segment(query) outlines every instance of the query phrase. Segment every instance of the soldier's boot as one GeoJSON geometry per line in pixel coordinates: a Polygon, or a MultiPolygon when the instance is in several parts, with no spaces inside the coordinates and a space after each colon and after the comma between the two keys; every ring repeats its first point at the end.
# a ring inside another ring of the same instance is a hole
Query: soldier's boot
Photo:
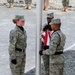
{"type": "Polygon", "coordinates": [[[62,12],[66,12],[65,6],[64,8],[63,6],[62,12]]]}
{"type": "Polygon", "coordinates": [[[49,7],[45,5],[44,4],[44,9],[43,10],[47,11],[49,7]]]}
{"type": "Polygon", "coordinates": [[[49,8],[44,8],[45,11],[49,10],[47,9],[49,8]]]}
{"type": "Polygon", "coordinates": [[[44,9],[43,10],[47,11],[49,8],[49,6],[44,6],[44,9]]]}
{"type": "Polygon", "coordinates": [[[47,11],[49,9],[46,7],[45,6],[43,10],[47,11]]]}
{"type": "Polygon", "coordinates": [[[69,11],[68,10],[67,6],[65,9],[65,12],[69,11]]]}
{"type": "Polygon", "coordinates": [[[9,3],[8,2],[7,7],[10,8],[11,4],[9,3]]]}
{"type": "Polygon", "coordinates": [[[64,8],[63,7],[61,11],[64,12],[64,8]]]}
{"type": "Polygon", "coordinates": [[[12,8],[13,7],[13,3],[9,3],[7,7],[10,8],[12,8]]]}
{"type": "Polygon", "coordinates": [[[32,4],[28,4],[28,9],[30,10],[32,6],[30,5],[32,4]]]}
{"type": "Polygon", "coordinates": [[[10,8],[14,7],[13,6],[13,3],[11,3],[10,8]]]}
{"type": "Polygon", "coordinates": [[[28,4],[26,4],[25,7],[25,9],[28,9],[28,4]]]}

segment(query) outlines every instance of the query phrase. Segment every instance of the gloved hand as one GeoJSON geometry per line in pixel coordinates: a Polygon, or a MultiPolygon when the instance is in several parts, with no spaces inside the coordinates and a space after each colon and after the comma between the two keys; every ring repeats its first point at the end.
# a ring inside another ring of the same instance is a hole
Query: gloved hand
{"type": "Polygon", "coordinates": [[[43,52],[42,54],[43,50],[40,50],[39,53],[41,55],[43,55],[43,52]]]}
{"type": "Polygon", "coordinates": [[[17,63],[16,59],[12,59],[11,61],[13,64],[17,64],[17,63]]]}

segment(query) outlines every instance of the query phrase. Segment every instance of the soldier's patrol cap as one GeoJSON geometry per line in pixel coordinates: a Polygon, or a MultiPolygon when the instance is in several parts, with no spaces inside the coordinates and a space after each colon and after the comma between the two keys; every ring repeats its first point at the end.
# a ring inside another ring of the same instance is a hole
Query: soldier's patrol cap
{"type": "Polygon", "coordinates": [[[61,20],[57,18],[58,19],[52,19],[51,23],[50,21],[50,25],[56,24],[54,25],[61,24],[61,20]]]}
{"type": "Polygon", "coordinates": [[[53,13],[48,13],[47,16],[47,18],[54,18],[54,13],[52,12],[53,13]]]}
{"type": "Polygon", "coordinates": [[[15,15],[15,18],[13,19],[18,20],[25,21],[24,16],[22,15],[15,15]]]}

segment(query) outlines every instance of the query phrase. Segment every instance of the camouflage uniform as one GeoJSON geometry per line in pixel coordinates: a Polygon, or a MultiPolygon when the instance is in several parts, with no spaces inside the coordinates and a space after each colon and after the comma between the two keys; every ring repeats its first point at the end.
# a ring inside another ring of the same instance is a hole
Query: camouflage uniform
{"type": "Polygon", "coordinates": [[[64,48],[65,42],[65,38],[66,40],[65,35],[60,31],[62,30],[56,30],[58,31],[54,31],[52,35],[52,37],[50,43],[49,49],[48,49],[45,51],[43,51],[43,54],[48,55],[49,55],[49,75],[63,75],[64,59],[64,57],[62,53],[64,49],[63,46],[64,48]]]}
{"type": "Polygon", "coordinates": [[[32,0],[25,0],[25,8],[27,9],[31,9],[32,5],[30,4],[32,4],[32,0]]]}
{"type": "MultiPolygon", "coordinates": [[[[42,57],[44,66],[45,68],[45,73],[48,74],[49,74],[49,55],[43,55],[42,57]]],[[[45,46],[44,47],[44,43],[42,44],[43,48],[41,49],[45,49],[43,50],[49,49],[49,45],[45,46]]],[[[45,25],[43,29],[44,31],[45,27],[47,27],[49,28],[50,24],[49,26],[49,23],[45,25]]],[[[46,30],[47,30],[47,29],[46,28],[46,30]]]]}
{"type": "Polygon", "coordinates": [[[45,69],[45,73],[48,74],[49,72],[49,55],[44,55],[42,56],[45,69]]]}
{"type": "Polygon", "coordinates": [[[63,7],[62,11],[68,11],[69,1],[70,0],[62,0],[62,3],[63,7]]]}
{"type": "Polygon", "coordinates": [[[16,29],[11,30],[10,33],[10,41],[9,48],[10,62],[10,66],[12,74],[13,75],[24,75],[24,72],[26,60],[26,50],[27,42],[26,44],[27,37],[25,29],[23,32],[17,25],[15,28],[16,29]],[[17,63],[15,64],[14,65],[11,61],[14,59],[16,59],[17,63]]]}
{"type": "Polygon", "coordinates": [[[13,7],[14,0],[7,0],[8,3],[7,6],[9,8],[13,7]]]}
{"type": "MultiPolygon", "coordinates": [[[[49,74],[49,55],[44,55],[42,57],[43,58],[43,63],[44,63],[45,71],[46,72],[46,75],[48,75],[49,74]]],[[[47,24],[45,24],[45,26],[43,27],[43,32],[44,30],[50,30],[51,31],[51,28],[50,28],[50,22],[48,22],[47,24]]],[[[52,19],[54,18],[54,13],[49,13],[47,14],[47,18],[51,18],[52,19]]],[[[44,50],[49,49],[49,45],[46,46],[44,46],[44,50]]],[[[49,37],[50,39],[52,38],[49,37]]],[[[48,40],[48,42],[50,41],[48,40]]],[[[50,33],[51,33],[51,32],[50,33]]],[[[51,35],[51,34],[50,34],[51,35]]],[[[47,40],[47,39],[46,39],[47,40]]]]}

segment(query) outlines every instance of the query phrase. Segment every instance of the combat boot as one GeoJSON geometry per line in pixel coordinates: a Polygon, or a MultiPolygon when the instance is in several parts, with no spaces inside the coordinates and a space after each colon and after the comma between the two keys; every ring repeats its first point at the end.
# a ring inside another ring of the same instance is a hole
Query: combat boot
{"type": "Polygon", "coordinates": [[[61,11],[64,12],[66,11],[65,6],[64,9],[63,7],[61,11]]]}
{"type": "Polygon", "coordinates": [[[7,7],[10,8],[11,6],[10,2],[9,4],[8,2],[7,7]]]}
{"type": "Polygon", "coordinates": [[[26,4],[25,7],[25,9],[28,9],[28,4],[26,4]]]}
{"type": "Polygon", "coordinates": [[[47,8],[43,9],[46,11],[49,9],[47,8]]]}
{"type": "Polygon", "coordinates": [[[28,8],[30,11],[31,7],[31,4],[28,4],[28,8]]]}
{"type": "Polygon", "coordinates": [[[13,3],[9,3],[7,6],[8,8],[12,8],[13,7],[13,3]]]}
{"type": "Polygon", "coordinates": [[[46,7],[45,6],[43,10],[47,11],[49,9],[46,7]]]}
{"type": "Polygon", "coordinates": [[[69,11],[68,10],[67,6],[65,9],[65,12],[69,11]]]}
{"type": "Polygon", "coordinates": [[[13,3],[11,3],[10,8],[14,7],[13,6],[13,3]]]}
{"type": "Polygon", "coordinates": [[[68,10],[67,6],[66,8],[65,6],[62,10],[62,12],[67,12],[68,10]]]}

